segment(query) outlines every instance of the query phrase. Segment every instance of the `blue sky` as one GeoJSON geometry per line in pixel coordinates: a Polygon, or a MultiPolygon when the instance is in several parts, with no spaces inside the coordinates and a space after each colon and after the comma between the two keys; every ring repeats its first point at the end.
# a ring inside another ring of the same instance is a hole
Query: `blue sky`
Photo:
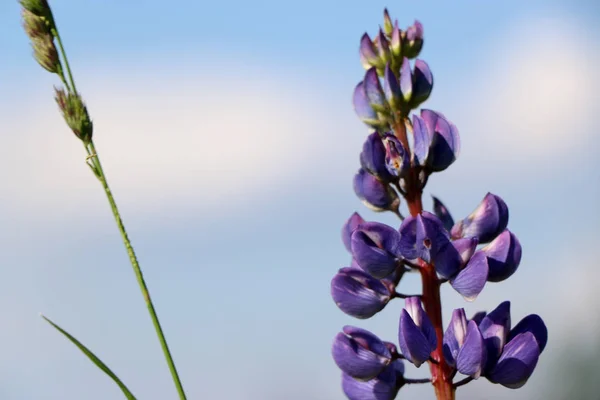
{"type": "MultiPolygon", "coordinates": [[[[280,2],[161,2],[56,0],[52,4],[81,90],[94,120],[96,144],[140,260],[190,398],[233,399],[340,399],[339,374],[330,357],[331,339],[344,324],[357,324],[395,342],[400,303],[393,303],[372,320],[358,322],[341,314],[329,297],[329,282],[335,271],[349,261],[338,235],[342,224],[355,209],[368,218],[398,224],[391,216],[368,213],[352,193],[351,178],[358,166],[358,153],[367,131],[353,114],[349,95],[362,73],[356,50],[362,32],[375,32],[382,19],[383,2],[326,1],[280,2]]],[[[397,2],[387,6],[403,27],[417,18],[425,25],[425,47],[421,56],[432,67],[436,86],[427,107],[442,111],[461,130],[461,157],[447,172],[431,177],[427,192],[440,196],[457,219],[468,214],[488,191],[501,195],[511,208],[510,226],[525,248],[521,268],[509,281],[488,286],[476,302],[467,305],[452,290],[444,290],[445,315],[458,306],[473,311],[493,308],[504,299],[512,300],[514,321],[534,311],[546,318],[551,340],[533,377],[523,390],[513,391],[481,381],[458,391],[461,399],[543,399],[555,377],[562,356],[567,348],[592,349],[600,324],[594,284],[598,281],[597,261],[600,139],[595,118],[600,109],[598,6],[593,1],[524,1],[520,2],[397,2]]],[[[39,311],[54,319],[89,346],[123,378],[140,399],[167,399],[176,396],[100,186],[85,167],[83,149],[63,125],[52,99],[52,85],[59,83],[34,62],[19,20],[17,2],[0,3],[0,176],[3,182],[0,219],[0,314],[5,326],[0,332],[0,397],[4,399],[119,399],[118,389],[67,342],[38,318],[39,311]]],[[[429,386],[403,389],[402,398],[433,396],[429,386]]],[[[419,281],[411,275],[400,287],[407,292],[417,292],[419,281]]],[[[413,378],[426,376],[424,368],[408,370],[413,378]]]]}

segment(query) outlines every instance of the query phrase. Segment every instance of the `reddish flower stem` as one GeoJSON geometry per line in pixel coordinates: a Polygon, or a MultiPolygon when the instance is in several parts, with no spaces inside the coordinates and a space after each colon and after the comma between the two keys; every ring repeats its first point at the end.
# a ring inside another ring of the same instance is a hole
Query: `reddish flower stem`
{"type": "MultiPolygon", "coordinates": [[[[437,347],[430,357],[436,362],[429,362],[432,377],[431,382],[434,387],[437,400],[455,400],[455,388],[452,382],[452,369],[445,361],[442,350],[443,342],[443,329],[440,290],[440,281],[437,276],[434,266],[421,260],[419,262],[423,290],[422,297],[424,308],[432,323],[435,329],[437,337],[437,347]]],[[[409,211],[412,216],[416,216],[423,211],[422,200],[422,189],[418,177],[418,172],[412,167],[406,178],[406,199],[409,211]]],[[[408,142],[406,132],[405,122],[395,123],[393,127],[395,135],[408,150],[408,142]]]]}

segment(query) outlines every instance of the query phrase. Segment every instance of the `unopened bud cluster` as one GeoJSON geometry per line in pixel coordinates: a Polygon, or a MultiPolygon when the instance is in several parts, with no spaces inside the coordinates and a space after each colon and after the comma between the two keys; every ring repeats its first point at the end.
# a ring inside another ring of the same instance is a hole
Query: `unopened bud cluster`
{"type": "Polygon", "coordinates": [[[457,384],[451,381],[458,372],[473,380],[482,377],[509,388],[520,388],[529,379],[547,342],[547,328],[539,316],[531,314],[512,327],[508,300],[489,313],[481,312],[468,319],[463,309],[455,309],[445,330],[430,308],[442,309],[438,300],[423,307],[425,300],[420,296],[406,296],[396,292],[402,277],[408,271],[433,271],[433,275],[421,273],[422,279],[433,279],[433,287],[448,282],[466,301],[474,301],[488,282],[501,282],[514,274],[520,264],[522,249],[518,238],[508,228],[509,214],[507,205],[500,196],[488,192],[470,215],[456,222],[445,205],[434,196],[432,212],[423,211],[421,203],[421,194],[430,174],[443,171],[457,159],[460,147],[458,129],[442,113],[426,109],[409,115],[429,97],[434,82],[428,64],[418,59],[411,63],[419,54],[423,45],[423,26],[417,21],[403,32],[385,10],[383,26],[373,40],[365,33],[360,42],[360,58],[366,72],[363,80],[356,86],[353,97],[355,110],[359,118],[374,131],[367,136],[360,154],[360,168],[353,181],[355,194],[373,211],[393,211],[403,220],[398,229],[378,222],[366,221],[356,212],[351,216],[342,229],[342,240],[351,257],[349,266],[339,270],[331,282],[331,294],[335,303],[345,313],[360,320],[370,318],[387,307],[394,298],[405,298],[405,305],[399,314],[398,347],[361,328],[347,326],[336,336],[333,346],[333,358],[342,371],[342,389],[350,400],[392,400],[409,380],[404,377],[403,359],[418,367],[428,361],[436,372],[431,383],[441,386],[440,379],[447,381],[450,391],[436,390],[439,398],[453,399],[457,384]],[[402,196],[406,200],[411,215],[403,219],[400,209],[402,196]]]}

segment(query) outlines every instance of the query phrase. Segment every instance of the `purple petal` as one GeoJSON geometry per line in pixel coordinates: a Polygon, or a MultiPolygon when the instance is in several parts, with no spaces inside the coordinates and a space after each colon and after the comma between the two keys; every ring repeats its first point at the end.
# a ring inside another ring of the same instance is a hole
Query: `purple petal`
{"type": "Polygon", "coordinates": [[[539,356],[539,349],[538,344],[534,336],[530,331],[516,335],[514,339],[507,343],[501,356],[497,364],[488,377],[492,382],[501,384],[506,387],[515,389],[523,386],[527,381],[533,372],[537,363],[539,356]]]}
{"type": "Polygon", "coordinates": [[[399,106],[401,95],[401,90],[398,81],[397,77],[391,69],[388,63],[385,68],[384,77],[384,92],[386,97],[392,108],[396,108],[399,106]]]}
{"type": "Polygon", "coordinates": [[[403,257],[407,259],[412,260],[418,258],[418,254],[416,246],[416,239],[417,221],[416,217],[410,217],[406,218],[402,223],[399,229],[400,237],[400,251],[403,257]]]}
{"type": "Polygon", "coordinates": [[[440,113],[436,113],[430,110],[422,110],[421,114],[428,125],[428,128],[434,133],[429,151],[429,155],[427,165],[432,171],[437,172],[442,171],[452,164],[456,159],[458,153],[459,141],[458,132],[454,126],[440,113]],[[433,113],[437,114],[434,117],[433,113]],[[432,123],[435,123],[432,128],[432,123]]]}
{"type": "Polygon", "coordinates": [[[488,314],[486,313],[488,312],[482,311],[475,313],[471,319],[471,320],[476,322],[478,326],[479,326],[484,317],[488,314]]]}
{"type": "Polygon", "coordinates": [[[454,246],[460,255],[462,263],[461,267],[467,264],[475,252],[478,242],[477,238],[472,237],[468,238],[457,239],[452,242],[454,246]]]}
{"type": "Polygon", "coordinates": [[[412,74],[410,64],[408,58],[404,57],[401,67],[400,72],[400,89],[402,97],[406,102],[410,101],[413,91],[413,86],[412,74]]]}
{"type": "Polygon", "coordinates": [[[444,228],[442,223],[434,214],[424,211],[421,214],[417,215],[416,234],[416,247],[418,256],[428,263],[432,261],[442,247],[444,247],[449,241],[449,234],[444,228]]]}
{"type": "Polygon", "coordinates": [[[437,336],[434,328],[429,318],[429,317],[423,309],[421,299],[418,297],[409,297],[405,299],[405,308],[411,317],[414,323],[421,329],[425,336],[428,340],[433,348],[436,348],[437,344],[437,336]]]}
{"type": "Polygon", "coordinates": [[[486,367],[486,371],[490,371],[494,366],[499,357],[506,342],[511,325],[510,308],[510,301],[506,301],[501,303],[498,307],[486,315],[479,324],[479,328],[486,344],[487,354],[488,357],[486,367]]]}
{"type": "Polygon", "coordinates": [[[525,332],[529,332],[533,334],[538,344],[541,354],[545,348],[548,338],[548,331],[546,326],[541,317],[535,314],[531,314],[523,318],[510,332],[508,336],[508,341],[510,341],[515,337],[520,334],[525,332]]]}
{"type": "Polygon", "coordinates": [[[413,136],[414,144],[413,149],[414,161],[416,165],[424,166],[426,163],[432,138],[432,136],[429,132],[427,125],[423,119],[416,115],[413,115],[413,136]]]}
{"type": "Polygon", "coordinates": [[[376,378],[366,381],[356,380],[349,375],[344,373],[342,375],[342,390],[349,400],[392,400],[396,397],[398,390],[396,382],[396,376],[395,368],[390,366],[382,371],[376,378]]]}
{"type": "Polygon", "coordinates": [[[376,68],[372,66],[366,73],[363,81],[366,95],[369,100],[370,104],[375,104],[384,108],[387,104],[379,79],[376,68]]]}
{"type": "Polygon", "coordinates": [[[437,253],[434,258],[434,266],[437,273],[442,277],[446,279],[449,279],[458,273],[463,264],[463,260],[458,250],[455,246],[455,243],[446,239],[446,243],[442,247],[437,253]]]}
{"type": "Polygon", "coordinates": [[[377,37],[374,43],[379,55],[379,59],[387,63],[390,59],[389,43],[384,34],[382,30],[380,29],[377,37]]]}
{"type": "Polygon", "coordinates": [[[434,213],[442,222],[445,229],[449,232],[454,225],[454,221],[446,206],[436,197],[432,195],[433,203],[433,209],[434,213]]]}
{"type": "Polygon", "coordinates": [[[457,369],[460,373],[477,379],[482,374],[486,361],[486,350],[483,338],[475,321],[469,321],[465,339],[456,360],[456,365],[457,369]]]}
{"type": "Polygon", "coordinates": [[[518,240],[514,234],[508,230],[505,230],[485,247],[481,250],[486,254],[490,271],[488,277],[488,281],[493,282],[499,282],[504,280],[514,274],[520,263],[522,253],[522,249],[518,240]]]}
{"type": "Polygon", "coordinates": [[[350,241],[351,236],[354,231],[360,224],[366,221],[355,211],[346,222],[342,229],[342,240],[347,250],[351,252],[350,241]]]}
{"type": "Polygon", "coordinates": [[[458,273],[455,278],[450,281],[452,287],[464,297],[468,301],[473,301],[483,289],[487,279],[488,273],[488,268],[486,256],[481,252],[476,252],[467,264],[465,268],[458,273]]]}
{"type": "Polygon", "coordinates": [[[385,285],[365,272],[349,268],[342,268],[333,278],[331,284],[331,294],[334,301],[339,308],[345,313],[351,316],[361,319],[370,318],[384,308],[391,298],[391,293],[385,285]]]}
{"type": "Polygon", "coordinates": [[[503,231],[505,230],[508,223],[509,215],[508,208],[505,203],[499,196],[488,193],[477,207],[468,217],[463,220],[458,222],[452,229],[452,236],[456,238],[463,237],[477,237],[482,244],[491,241],[503,231]]]}
{"type": "Polygon", "coordinates": [[[340,334],[336,335],[332,348],[332,353],[334,360],[340,369],[351,376],[360,379],[370,379],[378,375],[391,361],[391,354],[388,349],[378,337],[367,331],[356,327],[346,326],[340,334]]]}
{"type": "Polygon", "coordinates": [[[460,308],[453,311],[449,325],[444,334],[443,343],[443,351],[444,357],[448,364],[454,367],[460,348],[463,344],[466,336],[467,326],[467,322],[464,309],[460,308]]]}
{"type": "Polygon", "coordinates": [[[402,353],[405,358],[419,368],[421,364],[429,359],[431,353],[435,348],[421,330],[415,323],[405,308],[401,312],[399,327],[399,346],[402,353]]]}

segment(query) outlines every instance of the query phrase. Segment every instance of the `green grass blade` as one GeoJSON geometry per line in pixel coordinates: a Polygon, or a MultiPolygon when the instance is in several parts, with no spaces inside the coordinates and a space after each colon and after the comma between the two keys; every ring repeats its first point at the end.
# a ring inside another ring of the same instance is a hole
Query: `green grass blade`
{"type": "Polygon", "coordinates": [[[136,400],[135,397],[118,377],[96,356],[87,348],[75,338],[59,326],[49,319],[43,315],[40,316],[65,336],[83,352],[93,363],[110,377],[121,389],[128,400],[136,400]]]}

